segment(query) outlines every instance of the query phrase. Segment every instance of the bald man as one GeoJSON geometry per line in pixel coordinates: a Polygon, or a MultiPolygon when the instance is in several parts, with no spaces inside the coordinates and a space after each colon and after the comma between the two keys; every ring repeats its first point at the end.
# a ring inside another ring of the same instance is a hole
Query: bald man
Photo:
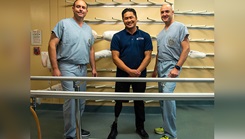
{"type": "MultiPolygon", "coordinates": [[[[189,35],[187,28],[184,24],[174,21],[174,11],[171,5],[165,2],[160,9],[161,18],[165,25],[162,31],[158,34],[157,39],[157,54],[154,71],[153,72],[152,77],[156,77],[158,73],[158,78],[178,78],[182,68],[181,68],[188,56],[190,50],[188,37],[189,35]]],[[[164,134],[160,139],[177,139],[176,118],[176,105],[175,100],[160,100],[160,105],[162,113],[163,123],[159,128],[154,129],[155,133],[160,134],[164,134]]],[[[173,93],[176,86],[176,82],[159,82],[158,84],[159,92],[164,93],[173,93]]]]}

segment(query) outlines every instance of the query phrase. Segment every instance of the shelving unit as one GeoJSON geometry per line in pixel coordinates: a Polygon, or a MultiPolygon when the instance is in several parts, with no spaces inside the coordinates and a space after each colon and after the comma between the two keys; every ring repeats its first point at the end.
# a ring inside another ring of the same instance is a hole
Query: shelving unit
{"type": "MultiPolygon", "coordinates": [[[[138,17],[138,21],[137,23],[140,27],[140,29],[144,30],[150,34],[154,45],[152,56],[152,63],[155,63],[156,49],[156,44],[157,34],[163,29],[164,25],[160,17],[160,13],[158,14],[155,13],[149,14],[149,11],[142,13],[145,9],[156,9],[157,12],[163,4],[157,0],[92,0],[88,0],[87,3],[89,6],[89,11],[97,11],[85,18],[85,22],[91,26],[99,35],[97,35],[97,40],[95,43],[95,52],[106,49],[110,48],[110,42],[104,40],[102,35],[104,31],[113,30],[119,30],[123,29],[123,23],[121,17],[121,13],[117,11],[120,9],[131,7],[136,9],[138,17]],[[103,11],[106,14],[102,14],[103,11]],[[144,16],[141,15],[144,14],[144,16]]],[[[175,6],[175,17],[185,18],[186,17],[191,19],[185,24],[189,31],[190,32],[200,32],[201,35],[197,35],[197,36],[190,34],[191,36],[189,39],[192,51],[192,45],[195,45],[195,47],[208,53],[205,53],[207,58],[200,60],[196,60],[198,62],[203,62],[196,65],[195,64],[195,59],[192,59],[188,64],[183,66],[184,71],[188,73],[188,70],[202,71],[213,72],[215,68],[213,63],[207,65],[205,61],[212,62],[215,55],[210,49],[214,45],[215,39],[209,36],[207,36],[209,33],[214,31],[215,27],[212,23],[206,22],[191,22],[194,18],[211,19],[215,15],[213,11],[206,9],[205,7],[199,10],[195,9],[195,7],[184,10],[175,6]]],[[[96,61],[97,65],[97,70],[101,76],[114,76],[116,71],[114,63],[105,58],[101,58],[100,60],[96,61]]],[[[87,84],[88,89],[96,90],[101,89],[109,89],[114,90],[114,84],[102,84],[95,85],[97,84],[87,84]]],[[[157,83],[155,84],[151,84],[147,86],[147,90],[157,90],[157,83]]],[[[149,63],[151,64],[147,68],[150,75],[153,71],[153,64],[149,63]]],[[[66,0],[67,7],[72,6],[74,0],[66,0]]],[[[100,102],[105,100],[97,100],[94,102],[100,102]]],[[[149,101],[145,103],[150,103],[155,101],[149,101]]],[[[92,71],[89,68],[88,71],[92,71]]],[[[189,90],[185,88],[184,90],[189,90]]],[[[173,4],[175,3],[169,2],[173,4]]]]}

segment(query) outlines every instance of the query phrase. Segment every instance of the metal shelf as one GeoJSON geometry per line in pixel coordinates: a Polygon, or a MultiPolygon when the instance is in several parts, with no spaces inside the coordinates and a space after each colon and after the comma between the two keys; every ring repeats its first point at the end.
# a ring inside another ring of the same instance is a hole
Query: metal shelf
{"type": "Polygon", "coordinates": [[[203,15],[210,16],[214,16],[214,12],[210,12],[206,10],[200,11],[195,11],[191,10],[181,11],[177,9],[177,11],[176,9],[174,13],[177,15],[203,15]]]}
{"type": "MultiPolygon", "coordinates": [[[[162,6],[162,3],[159,3],[152,0],[147,0],[144,2],[138,2],[134,0],[130,0],[123,2],[119,2],[116,0],[111,0],[111,2],[105,2],[101,0],[94,0],[94,2],[87,2],[88,6],[91,7],[126,7],[130,6],[131,7],[158,7],[158,8],[162,6]]],[[[214,16],[214,12],[210,12],[206,10],[198,11],[191,10],[181,11],[178,8],[176,11],[175,9],[175,14],[178,15],[201,15],[210,16],[214,16]]],[[[64,2],[68,3],[73,4],[73,1],[67,0],[64,2]]],[[[164,1],[171,4],[174,4],[166,0],[164,1]]]]}
{"type": "Polygon", "coordinates": [[[189,41],[192,42],[197,42],[210,43],[214,43],[214,39],[204,39],[206,38],[202,39],[191,39],[190,37],[189,41]]]}
{"type": "MultiPolygon", "coordinates": [[[[118,23],[123,24],[122,19],[117,19],[119,18],[112,17],[109,19],[107,19],[99,17],[95,17],[92,19],[84,19],[85,22],[92,24],[101,24],[99,23],[108,24],[116,24],[118,23]]],[[[138,23],[143,23],[141,24],[147,23],[149,23],[153,24],[151,23],[158,24],[164,24],[163,21],[154,19],[149,17],[145,18],[147,19],[138,19],[138,23]]]]}
{"type": "MultiPolygon", "coordinates": [[[[105,2],[101,0],[96,0],[93,2],[87,2],[88,6],[91,7],[129,7],[127,6],[134,7],[158,7],[162,6],[162,3],[158,3],[151,0],[147,0],[144,2],[138,2],[133,0],[129,0],[124,2],[119,2],[115,0],[113,0],[110,2],[105,2]]],[[[69,0],[66,0],[67,3],[69,3],[73,4],[73,2],[69,0]]]]}
{"type": "Polygon", "coordinates": [[[206,53],[206,56],[215,56],[215,54],[213,53],[206,53]]]}
{"type": "MultiPolygon", "coordinates": [[[[90,24],[123,24],[122,20],[114,17],[112,17],[109,19],[107,19],[99,17],[95,17],[94,19],[84,19],[84,21],[90,24]]],[[[147,19],[138,19],[138,23],[141,24],[164,24],[164,22],[160,20],[155,19],[150,17],[145,18],[147,19]]],[[[213,25],[196,25],[188,24],[185,26],[189,29],[212,29],[213,31],[214,27],[213,25]]]]}
{"type": "MultiPolygon", "coordinates": [[[[210,43],[214,43],[214,39],[204,39],[206,38],[195,39],[189,38],[189,41],[192,42],[197,42],[210,43]]],[[[98,35],[97,40],[104,40],[103,37],[103,35],[98,35]]],[[[157,38],[157,36],[153,35],[151,35],[151,39],[156,40],[157,38]]]]}
{"type": "Polygon", "coordinates": [[[182,66],[183,69],[207,69],[214,70],[214,67],[212,66],[182,66]]]}
{"type": "Polygon", "coordinates": [[[195,25],[187,24],[186,27],[190,29],[214,29],[214,26],[202,25],[195,25]]]}

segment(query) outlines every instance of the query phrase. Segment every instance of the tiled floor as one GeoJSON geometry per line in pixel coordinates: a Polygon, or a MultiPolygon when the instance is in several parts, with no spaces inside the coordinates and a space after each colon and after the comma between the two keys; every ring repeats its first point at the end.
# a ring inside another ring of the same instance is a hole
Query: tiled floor
{"type": "MultiPolygon", "coordinates": [[[[213,106],[177,106],[177,121],[178,139],[214,139],[214,111],[213,106]]],[[[114,119],[114,114],[106,112],[107,113],[99,112],[85,112],[82,118],[82,127],[87,130],[91,132],[89,139],[106,139],[110,131],[110,126],[114,119]]],[[[58,110],[38,110],[38,106],[36,111],[40,121],[42,136],[43,139],[63,139],[63,120],[62,111],[58,110]]],[[[123,112],[120,116],[118,123],[118,133],[117,139],[141,139],[135,132],[134,119],[134,113],[123,112]]],[[[154,134],[153,129],[156,127],[161,126],[162,121],[160,113],[150,113],[146,110],[146,117],[145,128],[149,135],[151,139],[158,139],[162,136],[154,134]]],[[[32,117],[31,124],[31,139],[37,139],[37,134],[36,125],[34,120],[32,117]]],[[[113,111],[113,108],[110,109],[113,111]]],[[[152,108],[147,108],[148,109],[152,108]]]]}

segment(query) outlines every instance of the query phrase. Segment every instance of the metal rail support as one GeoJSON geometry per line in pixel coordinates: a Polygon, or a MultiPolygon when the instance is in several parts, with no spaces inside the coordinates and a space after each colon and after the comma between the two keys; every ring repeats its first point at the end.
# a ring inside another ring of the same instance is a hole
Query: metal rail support
{"type": "MultiPolygon", "coordinates": [[[[76,136],[77,134],[76,138],[78,139],[82,139],[81,132],[81,124],[80,120],[81,122],[80,117],[81,119],[80,115],[81,111],[80,113],[80,105],[78,97],[76,100],[75,98],[75,110],[76,124],[76,136]]],[[[79,83],[78,85],[76,81],[73,81],[73,86],[75,90],[76,91],[80,91],[80,88],[79,83]]]]}
{"type": "Polygon", "coordinates": [[[35,97],[31,97],[31,106],[33,109],[34,111],[36,108],[36,98],[35,97]]]}

